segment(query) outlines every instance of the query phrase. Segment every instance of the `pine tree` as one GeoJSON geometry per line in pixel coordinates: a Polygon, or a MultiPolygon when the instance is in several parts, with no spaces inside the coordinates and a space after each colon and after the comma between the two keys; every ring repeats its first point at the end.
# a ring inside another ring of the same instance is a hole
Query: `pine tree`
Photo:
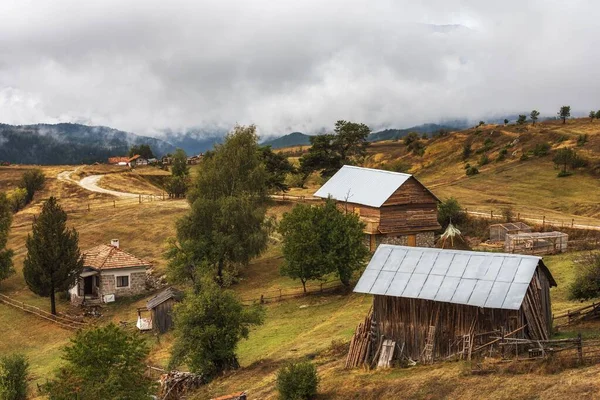
{"type": "Polygon", "coordinates": [[[530,117],[532,121],[532,125],[536,125],[535,124],[539,117],[540,113],[540,112],[536,110],[532,110],[530,114],[530,117]]]}
{"type": "Polygon", "coordinates": [[[41,297],[50,297],[52,314],[56,314],[55,293],[67,290],[76,284],[78,278],[83,268],[83,260],[78,247],[78,234],[74,228],[69,230],[66,226],[67,215],[60,206],[54,197],[50,197],[44,204],[41,214],[34,223],[32,234],[27,237],[26,245],[28,252],[24,262],[23,273],[27,284],[32,291],[41,297]]]}
{"type": "Polygon", "coordinates": [[[12,250],[6,248],[8,239],[8,236],[12,220],[11,205],[6,195],[0,192],[0,281],[7,278],[14,273],[12,258],[13,254],[12,250]]]}

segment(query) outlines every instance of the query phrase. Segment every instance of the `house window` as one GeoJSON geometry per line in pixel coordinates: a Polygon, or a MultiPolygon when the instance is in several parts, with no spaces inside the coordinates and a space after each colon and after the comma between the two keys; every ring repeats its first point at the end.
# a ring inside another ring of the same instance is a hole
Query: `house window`
{"type": "Polygon", "coordinates": [[[116,287],[118,288],[129,287],[129,276],[117,276],[116,279],[116,287]]]}

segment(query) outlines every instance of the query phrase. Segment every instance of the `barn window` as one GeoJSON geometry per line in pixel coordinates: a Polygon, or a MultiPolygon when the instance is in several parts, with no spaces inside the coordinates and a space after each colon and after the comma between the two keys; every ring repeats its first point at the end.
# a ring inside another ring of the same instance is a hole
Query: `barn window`
{"type": "Polygon", "coordinates": [[[117,276],[116,279],[116,287],[120,288],[129,286],[129,276],[125,275],[126,276],[117,276]]]}

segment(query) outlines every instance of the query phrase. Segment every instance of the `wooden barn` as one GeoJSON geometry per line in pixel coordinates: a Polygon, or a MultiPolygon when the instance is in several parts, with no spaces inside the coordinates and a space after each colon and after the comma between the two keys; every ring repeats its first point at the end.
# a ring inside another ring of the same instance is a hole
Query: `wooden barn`
{"type": "Polygon", "coordinates": [[[547,340],[553,331],[549,288],[557,284],[540,257],[535,256],[385,245],[380,245],[355,288],[354,292],[374,294],[371,324],[375,340],[383,337],[394,342],[406,357],[422,361],[446,358],[468,348],[470,353],[474,346],[488,342],[490,338],[503,332],[516,332],[513,337],[547,340]]]}
{"type": "Polygon", "coordinates": [[[151,313],[152,327],[160,333],[166,333],[173,325],[172,311],[175,303],[180,301],[183,297],[183,292],[171,287],[166,289],[150,299],[147,303],[147,308],[151,313]]]}
{"type": "Polygon", "coordinates": [[[365,225],[365,232],[367,236],[370,250],[374,251],[380,243],[428,247],[434,247],[434,233],[441,227],[437,220],[437,205],[440,200],[415,178],[408,174],[345,165],[315,193],[315,197],[326,198],[330,197],[338,202],[339,207],[358,214],[365,225]]]}

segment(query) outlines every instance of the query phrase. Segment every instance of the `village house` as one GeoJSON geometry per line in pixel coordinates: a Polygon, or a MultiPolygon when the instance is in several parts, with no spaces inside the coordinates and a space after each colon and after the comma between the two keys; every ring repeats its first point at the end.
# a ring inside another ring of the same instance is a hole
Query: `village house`
{"type": "Polygon", "coordinates": [[[490,338],[514,331],[514,337],[536,340],[548,340],[552,331],[552,315],[549,289],[557,284],[540,257],[536,256],[386,245],[380,245],[353,291],[360,293],[374,294],[371,324],[375,343],[381,338],[389,340],[409,358],[421,361],[443,359],[467,349],[470,353],[475,345],[489,342],[490,338]]]}
{"type": "Polygon", "coordinates": [[[115,165],[119,165],[124,166],[128,165],[130,157],[109,157],[108,160],[108,164],[115,165]]]}
{"type": "Polygon", "coordinates": [[[331,197],[338,203],[338,207],[357,214],[365,224],[365,232],[370,250],[374,251],[380,243],[414,246],[433,247],[435,239],[435,232],[441,228],[437,220],[437,206],[439,199],[413,176],[408,174],[345,165],[322,186],[314,195],[321,198],[331,197]]]}
{"type": "Polygon", "coordinates": [[[83,252],[84,262],[84,268],[75,286],[68,291],[73,304],[80,304],[87,301],[110,302],[122,296],[129,296],[143,293],[146,289],[146,270],[151,264],[120,249],[119,240],[114,238],[109,245],[99,245],[83,252]]]}

